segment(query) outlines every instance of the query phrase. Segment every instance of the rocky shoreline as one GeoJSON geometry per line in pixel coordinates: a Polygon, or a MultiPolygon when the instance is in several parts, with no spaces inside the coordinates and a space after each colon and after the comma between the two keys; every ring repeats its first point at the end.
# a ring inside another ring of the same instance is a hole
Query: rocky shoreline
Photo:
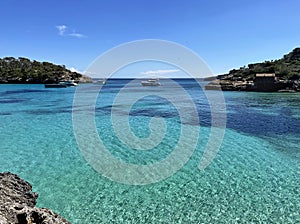
{"type": "Polygon", "coordinates": [[[264,92],[300,92],[300,80],[280,80],[273,83],[269,85],[263,86],[257,86],[253,80],[241,80],[239,81],[227,79],[221,80],[219,78],[208,83],[205,87],[206,90],[213,90],[234,91],[243,91],[264,92]]]}
{"type": "Polygon", "coordinates": [[[74,78],[71,76],[64,76],[63,78],[55,80],[50,80],[42,81],[37,79],[31,78],[24,80],[18,77],[17,78],[5,79],[1,77],[0,78],[0,84],[46,84],[57,83],[60,81],[64,81],[73,80],[77,83],[93,83],[93,81],[91,77],[85,75],[81,75],[81,77],[75,78],[74,78]]]}
{"type": "Polygon", "coordinates": [[[35,207],[38,194],[33,192],[31,184],[12,173],[7,172],[3,173],[0,173],[0,224],[13,224],[17,223],[24,224],[69,224],[69,222],[61,216],[46,208],[39,208],[35,207]]]}

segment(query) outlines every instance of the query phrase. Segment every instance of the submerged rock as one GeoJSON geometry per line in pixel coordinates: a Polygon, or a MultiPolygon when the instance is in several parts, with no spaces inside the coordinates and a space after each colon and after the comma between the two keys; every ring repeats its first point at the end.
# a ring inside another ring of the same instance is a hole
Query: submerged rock
{"type": "Polygon", "coordinates": [[[37,208],[35,207],[38,194],[33,192],[30,183],[26,182],[16,175],[8,172],[4,173],[0,173],[0,224],[13,224],[17,223],[22,224],[65,224],[69,223],[66,219],[46,208],[37,208]]]}

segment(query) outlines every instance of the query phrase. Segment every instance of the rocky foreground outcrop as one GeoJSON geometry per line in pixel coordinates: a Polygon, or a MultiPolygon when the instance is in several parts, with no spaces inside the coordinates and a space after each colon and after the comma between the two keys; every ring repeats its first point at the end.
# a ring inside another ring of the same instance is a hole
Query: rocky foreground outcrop
{"type": "Polygon", "coordinates": [[[31,184],[23,180],[16,175],[8,172],[4,173],[0,173],[0,224],[16,224],[14,223],[23,224],[65,224],[69,223],[66,219],[46,208],[39,208],[35,207],[38,194],[33,192],[31,184]]]}

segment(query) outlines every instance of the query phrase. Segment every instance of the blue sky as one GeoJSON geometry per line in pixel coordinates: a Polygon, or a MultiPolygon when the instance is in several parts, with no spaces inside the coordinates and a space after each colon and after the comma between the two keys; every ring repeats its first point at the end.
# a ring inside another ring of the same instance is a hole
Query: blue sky
{"type": "Polygon", "coordinates": [[[125,42],[143,39],[162,39],[176,42],[190,48],[201,56],[215,74],[227,73],[230,69],[239,67],[250,63],[280,58],[294,48],[300,45],[300,1],[296,0],[238,0],[184,0],[127,0],[90,0],[85,1],[73,0],[46,0],[40,1],[1,0],[0,24],[1,30],[0,41],[0,57],[11,56],[17,57],[21,56],[42,61],[48,61],[58,64],[63,64],[70,68],[74,68],[83,72],[94,59],[109,49],[125,42]]]}

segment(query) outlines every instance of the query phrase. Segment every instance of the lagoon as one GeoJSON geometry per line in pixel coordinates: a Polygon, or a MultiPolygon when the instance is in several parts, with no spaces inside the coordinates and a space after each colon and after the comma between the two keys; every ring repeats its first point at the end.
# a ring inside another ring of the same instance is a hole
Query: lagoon
{"type": "MultiPolygon", "coordinates": [[[[137,91],[145,91],[149,96],[132,107],[130,122],[133,132],[141,138],[149,135],[149,119],[154,116],[166,119],[167,132],[163,143],[153,151],[140,152],[124,148],[124,144],[114,135],[110,118],[113,101],[116,95],[130,80],[108,80],[107,84],[102,88],[101,93],[104,100],[97,100],[95,118],[97,129],[105,144],[118,159],[137,164],[148,164],[165,158],[172,150],[180,133],[181,125],[197,126],[201,131],[196,149],[188,162],[180,170],[170,177],[160,182],[141,186],[135,186],[114,182],[94,170],[85,160],[77,144],[72,127],[73,100],[76,88],[52,89],[45,89],[43,85],[14,85],[4,84],[0,85],[0,171],[14,172],[31,183],[34,191],[39,192],[38,207],[47,207],[60,214],[72,223],[296,223],[300,222],[300,166],[300,93],[223,92],[226,103],[227,126],[221,147],[215,159],[205,170],[198,170],[198,165],[210,132],[210,119],[209,106],[201,88],[192,80],[176,80],[193,97],[199,116],[200,124],[193,119],[181,123],[175,107],[163,99],[155,96],[159,91],[166,91],[167,85],[162,79],[162,87],[146,88],[139,86],[134,87],[129,98],[137,91]]],[[[86,89],[93,90],[94,84],[84,84],[86,89]]],[[[119,115],[124,115],[122,103],[118,108],[119,115]]],[[[171,93],[176,95],[176,89],[170,89],[171,93]]]]}

